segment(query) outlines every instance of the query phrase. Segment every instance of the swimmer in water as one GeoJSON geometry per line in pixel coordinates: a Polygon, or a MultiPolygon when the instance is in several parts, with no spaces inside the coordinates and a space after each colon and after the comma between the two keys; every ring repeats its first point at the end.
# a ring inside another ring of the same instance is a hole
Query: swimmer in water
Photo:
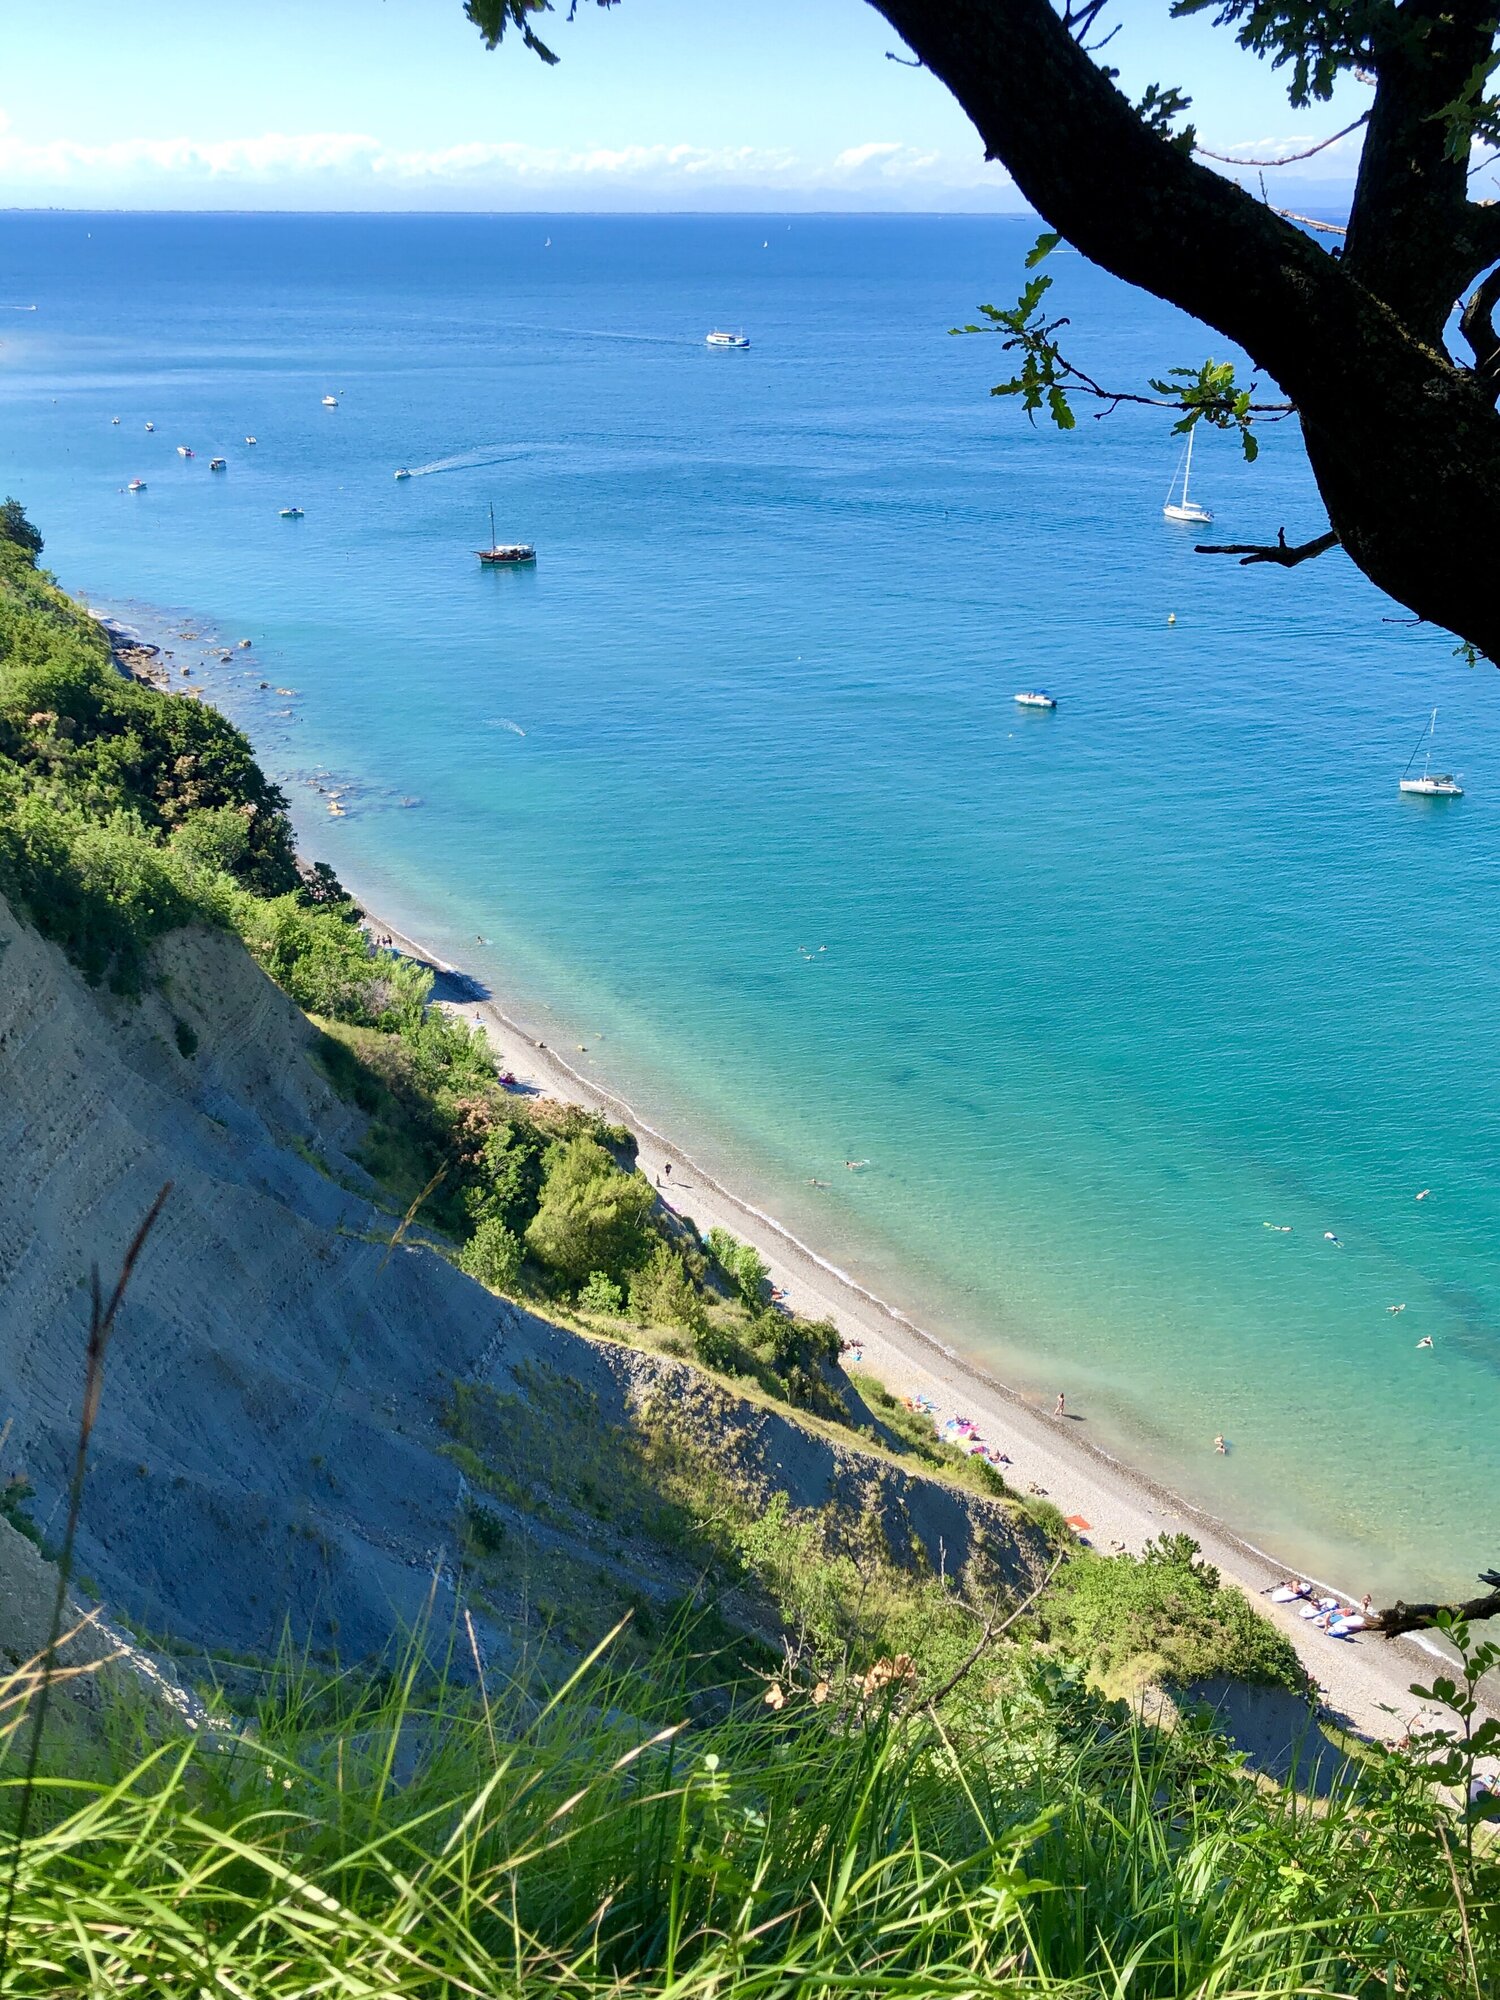
{"type": "Polygon", "coordinates": [[[1224,1436],[1221,1434],[1215,1436],[1214,1447],[1216,1453],[1222,1455],[1227,1454],[1228,1447],[1224,1436]]]}
{"type": "Polygon", "coordinates": [[[1403,1302],[1399,1304],[1388,1306],[1387,1310],[1390,1315],[1398,1315],[1406,1310],[1406,1304],[1403,1302]]]}
{"type": "Polygon", "coordinates": [[[1432,1192],[1430,1188],[1425,1188],[1418,1192],[1415,1198],[1418,1202],[1426,1199],[1430,1196],[1432,1192]]]}
{"type": "Polygon", "coordinates": [[[1324,1239],[1338,1247],[1342,1247],[1341,1241],[1333,1231],[1324,1231],[1324,1239]]]}
{"type": "Polygon", "coordinates": [[[1434,1344],[1431,1336],[1423,1336],[1416,1344],[1417,1349],[1432,1349],[1434,1344]]]}
{"type": "Polygon", "coordinates": [[[846,1160],[844,1163],[847,1169],[851,1171],[857,1171],[869,1165],[870,1161],[866,1160],[846,1160]]]}

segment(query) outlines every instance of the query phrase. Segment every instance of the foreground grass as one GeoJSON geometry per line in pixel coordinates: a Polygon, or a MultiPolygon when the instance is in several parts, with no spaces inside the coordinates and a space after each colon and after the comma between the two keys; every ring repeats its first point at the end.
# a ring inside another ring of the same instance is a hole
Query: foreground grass
{"type": "MultiPolygon", "coordinates": [[[[448,1679],[424,1689],[416,1651],[383,1687],[289,1675],[252,1727],[147,1747],[103,1780],[42,1779],[19,1863],[3,1987],[7,1993],[330,1995],[969,1995],[1490,1994],[1500,1989],[1494,1871],[1471,1861],[1417,1772],[1397,1759],[1362,1768],[1356,1787],[1311,1811],[1294,1795],[1255,1784],[1207,1734],[1149,1732],[1025,1652],[931,1707],[919,1668],[876,1689],[852,1675],[781,1687],[782,1705],[703,1691],[688,1629],[664,1643],[649,1672],[618,1673],[598,1657],[544,1706],[517,1690],[500,1699],[448,1679]]],[[[20,1778],[0,1782],[0,1807],[13,1822],[20,1778]]]]}

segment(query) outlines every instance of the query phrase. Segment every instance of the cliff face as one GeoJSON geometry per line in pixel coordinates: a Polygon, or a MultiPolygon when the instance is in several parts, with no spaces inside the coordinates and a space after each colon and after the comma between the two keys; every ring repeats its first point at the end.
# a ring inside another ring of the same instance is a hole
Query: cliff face
{"type": "MultiPolygon", "coordinates": [[[[158,948],[159,983],[137,1002],[88,987],[63,956],[0,904],[0,1423],[8,1423],[0,1475],[24,1472],[37,1489],[30,1511],[45,1534],[60,1536],[80,1402],[92,1263],[106,1286],[158,1188],[173,1187],[123,1306],[108,1360],[77,1556],[79,1574],[135,1623],[187,1644],[258,1651],[274,1645],[284,1624],[316,1646],[364,1657],[430,1603],[445,1624],[460,1580],[467,1487],[450,1447],[455,1392],[499,1410],[504,1479],[484,1504],[511,1519],[512,1547],[552,1553],[568,1577],[633,1575],[633,1588],[670,1594],[693,1572],[690,1555],[654,1541],[648,1511],[610,1524],[576,1504],[570,1483],[610,1437],[650,1435],[654,1409],[699,1413],[694,1449],[717,1458],[755,1505],[780,1490],[798,1507],[858,1506],[900,1561],[919,1549],[951,1574],[977,1555],[1020,1582],[1043,1558],[1041,1537],[998,1505],[913,1474],[717,1388],[683,1365],[589,1340],[494,1297],[421,1243],[390,1246],[394,1225],[352,1157],[363,1121],[336,1097],[312,1056],[316,1031],[230,935],[178,932],[158,948]]],[[[491,1653],[514,1652],[528,1590],[498,1574],[476,1602],[491,1653]]],[[[649,1479],[651,1451],[634,1460],[649,1479]]]]}

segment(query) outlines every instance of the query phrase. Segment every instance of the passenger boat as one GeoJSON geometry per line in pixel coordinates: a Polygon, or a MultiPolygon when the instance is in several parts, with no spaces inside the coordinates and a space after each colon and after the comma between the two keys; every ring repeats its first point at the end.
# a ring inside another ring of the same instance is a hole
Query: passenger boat
{"type": "Polygon", "coordinates": [[[1430,759],[1437,709],[1433,708],[1428,726],[1412,754],[1400,783],[1400,792],[1430,797],[1462,797],[1463,791],[1455,774],[1430,772],[1430,759]],[[1414,778],[1410,776],[1411,767],[1422,748],[1424,739],[1428,747],[1422,774],[1414,778]]]}
{"type": "Polygon", "coordinates": [[[501,544],[497,541],[493,507],[491,504],[489,511],[492,538],[490,548],[474,551],[482,564],[488,566],[515,566],[533,564],[536,560],[536,551],[533,544],[501,544]]]}
{"type": "Polygon", "coordinates": [[[722,330],[712,330],[706,336],[706,344],[712,347],[741,350],[749,348],[750,342],[743,333],[735,333],[722,330]]]}
{"type": "Polygon", "coordinates": [[[1027,690],[1015,693],[1014,699],[1017,704],[1028,707],[1049,710],[1055,710],[1058,704],[1056,698],[1041,690],[1027,690]]]}
{"type": "Polygon", "coordinates": [[[221,456],[210,459],[209,466],[210,471],[222,471],[226,469],[227,464],[227,460],[221,456]]]}

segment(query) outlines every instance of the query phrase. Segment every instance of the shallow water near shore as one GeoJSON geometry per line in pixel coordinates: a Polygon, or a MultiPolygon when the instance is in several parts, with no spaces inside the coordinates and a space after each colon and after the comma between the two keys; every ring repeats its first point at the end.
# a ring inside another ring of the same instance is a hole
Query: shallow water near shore
{"type": "MultiPolygon", "coordinates": [[[[737,1190],[912,1317],[1048,1400],[1063,1385],[1096,1442],[1141,1462],[1250,1537],[1358,1590],[1462,1585],[1500,1545],[1500,1007],[1500,687],[1438,634],[1403,625],[1339,554],[1283,575],[1200,557],[1159,511],[1177,451],[1161,416],[1127,409],[1058,438],[986,395],[1008,368],[997,341],[946,338],[982,299],[1014,297],[1032,224],[981,219],[10,217],[0,218],[5,274],[0,320],[0,477],[41,524],[59,580],[94,602],[255,648],[220,666],[168,638],[286,781],[308,846],[445,956],[468,966],[737,1190]],[[1468,787],[1454,804],[1401,798],[1395,782],[1434,703],[1440,756],[1468,787]],[[500,534],[540,544],[534,573],[481,573],[491,500],[500,534]],[[710,324],[745,325],[748,354],[705,350],[710,324]],[[1040,682],[1061,697],[1055,714],[1016,709],[1014,690],[1040,682]],[[336,819],[314,784],[347,786],[336,819]]],[[[1126,385],[1224,344],[1061,253],[1050,268],[1095,374],[1126,385]]],[[[1201,439],[1193,472],[1225,541],[1323,526],[1294,430],[1278,426],[1250,468],[1226,438],[1201,439]]]]}

